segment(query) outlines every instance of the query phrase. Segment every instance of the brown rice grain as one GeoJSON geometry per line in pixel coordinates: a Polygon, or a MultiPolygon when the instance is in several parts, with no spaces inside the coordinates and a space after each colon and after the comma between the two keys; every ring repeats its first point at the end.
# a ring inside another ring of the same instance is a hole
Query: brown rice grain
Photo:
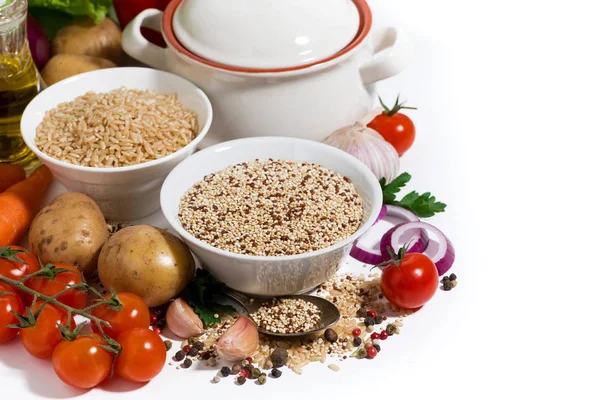
{"type": "Polygon", "coordinates": [[[118,167],[138,164],[163,157],[184,147],[196,137],[198,131],[197,116],[193,111],[185,109],[177,99],[175,94],[167,95],[151,92],[121,88],[105,93],[88,92],[70,102],[62,103],[46,113],[42,122],[37,128],[35,141],[40,150],[52,157],[73,164],[91,167],[118,167]],[[98,153],[104,149],[106,153],[98,153]]]}

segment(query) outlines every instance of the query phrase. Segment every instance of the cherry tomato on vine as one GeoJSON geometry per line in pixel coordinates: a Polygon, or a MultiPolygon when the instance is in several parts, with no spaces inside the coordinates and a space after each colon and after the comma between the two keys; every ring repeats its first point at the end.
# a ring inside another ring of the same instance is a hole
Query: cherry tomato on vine
{"type": "MultiPolygon", "coordinates": [[[[67,326],[67,313],[61,309],[51,304],[46,304],[39,315],[36,321],[29,327],[20,328],[20,338],[26,350],[35,357],[45,359],[51,359],[54,348],[61,342],[62,338],[58,325],[67,326]]],[[[32,310],[34,315],[44,302],[38,302],[34,305],[32,310]]],[[[71,317],[71,330],[76,327],[75,321],[71,317]]]]}
{"type": "Polygon", "coordinates": [[[387,266],[382,272],[380,285],[382,292],[388,301],[397,307],[408,309],[414,309],[422,306],[432,298],[436,291],[438,286],[438,271],[431,259],[425,255],[420,253],[410,253],[402,255],[399,266],[392,264],[387,266]]]}
{"type": "MultiPolygon", "coordinates": [[[[70,270],[59,273],[52,279],[45,277],[33,277],[26,282],[26,286],[33,290],[48,296],[52,296],[67,288],[67,285],[75,285],[84,282],[83,276],[79,270],[72,265],[64,264],[53,264],[57,268],[70,270]]],[[[87,299],[87,293],[75,289],[71,289],[60,296],[56,299],[64,304],[81,310],[86,305],[87,299]]]]}
{"type": "Polygon", "coordinates": [[[119,335],[116,340],[122,347],[121,352],[117,357],[115,365],[115,371],[117,375],[129,381],[136,382],[146,382],[152,379],[159,374],[163,367],[166,359],[166,348],[160,336],[147,328],[134,328],[119,335]]]}
{"type": "MultiPolygon", "coordinates": [[[[118,293],[118,299],[122,306],[121,311],[115,311],[110,308],[109,303],[93,309],[91,313],[92,315],[109,323],[110,327],[103,325],[103,331],[112,338],[115,338],[122,333],[133,328],[148,328],[150,324],[150,312],[148,307],[142,298],[132,293],[118,293]]],[[[97,325],[93,323],[92,327],[95,333],[100,333],[97,325]]],[[[110,299],[112,294],[107,294],[104,299],[110,299]]]]}
{"type": "Polygon", "coordinates": [[[24,276],[40,270],[40,266],[38,261],[34,255],[28,250],[19,246],[6,246],[4,247],[0,247],[0,275],[4,276],[11,279],[18,280],[22,279],[24,276]]]}
{"type": "Polygon", "coordinates": [[[9,292],[9,294],[0,295],[0,343],[4,343],[14,339],[17,335],[20,329],[10,328],[7,325],[15,324],[19,322],[17,318],[10,312],[13,311],[19,314],[23,314],[24,310],[24,306],[21,299],[13,289],[13,288],[3,283],[0,283],[0,293],[5,292],[9,292]]]}
{"type": "Polygon", "coordinates": [[[380,102],[385,111],[373,119],[367,126],[376,131],[388,142],[395,148],[400,157],[413,145],[415,138],[415,126],[412,120],[404,114],[398,113],[401,109],[416,109],[404,106],[404,103],[399,103],[398,97],[394,106],[390,110],[380,98],[380,102]]]}
{"type": "MultiPolygon", "coordinates": [[[[6,246],[4,247],[0,247],[0,275],[1,275],[14,280],[20,280],[25,276],[40,270],[40,265],[36,257],[28,250],[19,246],[6,246]]],[[[22,300],[27,300],[28,295],[20,290],[15,291],[20,295],[22,300]]]]}
{"type": "Polygon", "coordinates": [[[52,362],[55,372],[60,379],[67,384],[82,389],[88,389],[97,385],[107,378],[110,372],[114,355],[100,346],[106,345],[98,335],[92,335],[92,337],[81,336],[72,341],[64,340],[59,343],[55,348],[52,355],[52,362]]]}

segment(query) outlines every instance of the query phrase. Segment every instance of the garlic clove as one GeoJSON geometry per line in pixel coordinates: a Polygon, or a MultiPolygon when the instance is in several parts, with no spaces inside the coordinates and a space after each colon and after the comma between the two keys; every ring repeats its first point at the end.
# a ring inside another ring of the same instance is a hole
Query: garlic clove
{"type": "Polygon", "coordinates": [[[179,337],[186,338],[199,335],[204,332],[202,320],[198,317],[190,306],[181,298],[177,298],[176,300],[172,301],[168,308],[166,315],[166,320],[167,326],[172,333],[179,337]]]}
{"type": "Polygon", "coordinates": [[[240,316],[236,322],[221,336],[216,344],[217,353],[222,360],[229,361],[239,361],[248,357],[257,350],[259,342],[258,332],[256,326],[252,320],[245,316],[240,316]]]}

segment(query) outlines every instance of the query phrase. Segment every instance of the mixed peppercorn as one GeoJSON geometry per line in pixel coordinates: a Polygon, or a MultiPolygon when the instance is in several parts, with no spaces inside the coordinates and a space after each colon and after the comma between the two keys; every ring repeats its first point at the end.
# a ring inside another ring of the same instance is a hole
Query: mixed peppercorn
{"type": "Polygon", "coordinates": [[[441,281],[442,286],[442,290],[446,291],[450,291],[451,290],[455,287],[457,286],[457,279],[456,275],[453,273],[448,276],[444,276],[441,281]]]}

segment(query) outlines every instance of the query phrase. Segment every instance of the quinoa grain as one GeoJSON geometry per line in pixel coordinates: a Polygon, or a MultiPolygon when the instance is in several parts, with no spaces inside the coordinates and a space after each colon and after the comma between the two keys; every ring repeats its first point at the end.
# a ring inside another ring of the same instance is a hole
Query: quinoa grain
{"type": "Polygon", "coordinates": [[[315,327],[320,320],[320,313],[318,307],[312,303],[299,299],[283,298],[285,299],[274,299],[261,305],[257,312],[250,315],[250,316],[260,328],[276,333],[293,333],[309,331],[315,327]]]}
{"type": "Polygon", "coordinates": [[[361,225],[363,217],[363,203],[354,186],[347,178],[318,165],[310,163],[268,159],[249,161],[231,166],[207,176],[191,188],[183,197],[179,206],[179,217],[184,228],[197,238],[218,248],[240,254],[260,256],[280,256],[300,254],[325,248],[342,240],[353,234],[361,225]]]}

